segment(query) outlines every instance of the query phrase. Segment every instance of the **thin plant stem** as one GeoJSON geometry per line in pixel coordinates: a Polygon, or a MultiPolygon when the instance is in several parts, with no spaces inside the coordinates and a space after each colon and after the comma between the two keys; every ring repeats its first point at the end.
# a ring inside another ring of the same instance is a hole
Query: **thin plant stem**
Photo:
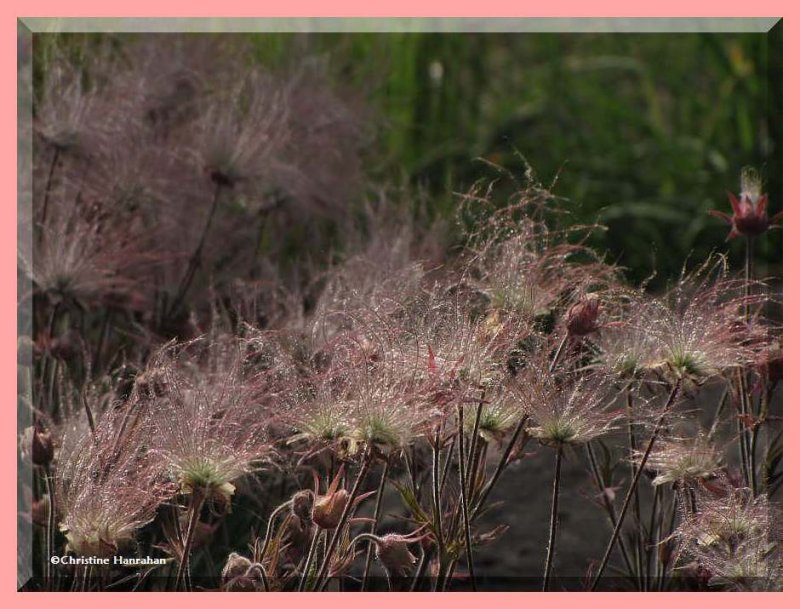
{"type": "MultiPolygon", "coordinates": [[[[586,450],[593,476],[595,480],[596,486],[601,495],[603,501],[603,505],[608,516],[612,529],[616,526],[617,518],[616,511],[613,504],[606,493],[596,460],[591,442],[586,443],[586,450]]],[[[629,572],[633,577],[637,577],[637,573],[632,562],[626,545],[621,536],[618,540],[618,545],[624,561],[629,572]]]]}
{"type": "Polygon", "coordinates": [[[660,543],[660,523],[657,527],[657,516],[662,510],[662,496],[663,492],[661,484],[654,489],[648,531],[648,546],[646,560],[648,571],[650,568],[652,560],[653,566],[653,576],[657,581],[659,577],[659,572],[658,551],[654,552],[652,548],[658,548],[660,543]]]}
{"type": "Polygon", "coordinates": [[[54,554],[54,543],[56,527],[56,503],[52,473],[48,464],[43,467],[44,478],[49,501],[46,537],[46,550],[45,554],[46,576],[46,589],[50,590],[54,590],[54,579],[51,558],[54,554]]]}
{"type": "Polygon", "coordinates": [[[480,452],[478,448],[480,424],[483,408],[486,390],[483,388],[480,400],[476,408],[475,417],[475,422],[472,430],[467,461],[468,466],[467,479],[467,496],[470,501],[473,496],[478,457],[480,452]]]}
{"type": "Polygon", "coordinates": [[[463,423],[464,425],[463,406],[460,402],[457,407],[458,423],[458,454],[459,464],[461,507],[463,522],[466,551],[467,560],[470,583],[473,591],[477,591],[475,575],[471,536],[470,523],[471,518],[469,508],[467,474],[466,469],[467,465],[465,452],[463,423]]]}
{"type": "Polygon", "coordinates": [[[307,557],[304,563],[302,574],[298,587],[298,591],[304,591],[310,572],[310,569],[316,553],[321,531],[320,527],[314,524],[314,530],[307,557]]]}
{"type": "Polygon", "coordinates": [[[201,261],[202,253],[220,201],[222,189],[222,184],[218,183],[215,187],[212,201],[201,236],[195,249],[189,260],[186,270],[180,283],[176,297],[167,315],[167,319],[171,319],[176,314],[184,299],[192,283],[201,261]]]}
{"type": "Polygon", "coordinates": [[[750,479],[751,469],[750,470],[749,437],[746,425],[747,415],[747,401],[745,395],[747,389],[743,371],[739,368],[736,372],[737,391],[740,399],[737,412],[736,413],[738,433],[739,448],[742,472],[747,485],[753,488],[753,483],[750,479]]]}
{"type": "Polygon", "coordinates": [[[516,427],[508,444],[492,476],[486,486],[485,486],[472,511],[473,517],[478,513],[485,503],[488,497],[508,464],[511,455],[518,439],[524,430],[527,420],[527,416],[522,416],[516,427]]]}
{"type": "Polygon", "coordinates": [[[542,590],[547,591],[549,587],[553,561],[555,555],[558,518],[558,510],[563,452],[563,445],[560,443],[556,449],[556,453],[550,521],[547,552],[543,579],[542,590]]]}
{"type": "Polygon", "coordinates": [[[430,560],[430,552],[423,547],[422,548],[419,563],[414,578],[410,587],[410,591],[417,591],[427,570],[428,564],[430,560]]]}
{"type": "Polygon", "coordinates": [[[626,494],[618,520],[591,586],[591,590],[596,590],[610,557],[612,551],[622,527],[636,487],[655,443],[659,435],[665,420],[681,389],[682,383],[680,377],[674,384],[651,435],[644,453],[626,494]]]}
{"type": "Polygon", "coordinates": [[[95,349],[92,361],[92,370],[96,372],[99,371],[100,362],[105,348],[105,344],[108,337],[112,314],[112,310],[109,306],[105,310],[99,339],[95,349]]]}
{"type": "MultiPolygon", "coordinates": [[[[41,216],[39,224],[43,228],[46,222],[52,184],[55,171],[60,155],[60,148],[55,146],[48,173],[45,189],[41,216]]],[[[43,232],[39,232],[39,239],[43,238],[43,232]]]]}
{"type": "Polygon", "coordinates": [[[440,452],[440,429],[437,425],[435,432],[432,454],[432,498],[434,517],[434,525],[437,538],[437,545],[440,549],[441,554],[441,544],[440,544],[442,532],[440,487],[439,474],[440,452]]]}
{"type": "Polygon", "coordinates": [[[361,485],[365,478],[372,460],[372,450],[369,446],[365,451],[362,460],[361,466],[353,485],[350,495],[332,536],[328,543],[327,549],[318,573],[319,577],[314,587],[314,591],[319,591],[327,579],[326,574],[331,560],[337,544],[352,510],[361,485]]]}
{"type": "MultiPolygon", "coordinates": [[[[375,507],[373,513],[373,519],[370,525],[369,534],[374,535],[381,512],[384,492],[389,466],[388,461],[385,461],[382,471],[375,503],[375,507]]],[[[371,543],[367,549],[360,590],[363,591],[366,589],[366,584],[369,573],[373,552],[373,547],[371,543]]]]}
{"type": "MultiPolygon", "coordinates": [[[[643,584],[646,590],[647,586],[647,569],[643,566],[644,552],[644,541],[641,529],[642,524],[639,489],[638,484],[634,490],[633,505],[634,516],[636,525],[636,549],[637,569],[638,575],[644,579],[643,584]]],[[[634,427],[633,406],[633,398],[630,383],[626,390],[626,406],[628,417],[627,423],[629,446],[632,455],[634,455],[637,448],[637,440],[634,427]]],[[[632,479],[634,475],[636,467],[632,459],[630,462],[630,473],[632,479]]]]}
{"type": "Polygon", "coordinates": [[[561,341],[553,358],[549,366],[549,373],[551,374],[554,372],[561,357],[569,337],[567,332],[561,341]]]}
{"type": "Polygon", "coordinates": [[[709,439],[714,437],[718,426],[721,419],[721,415],[725,405],[725,403],[729,394],[730,385],[726,383],[718,402],[709,432],[709,439]]]}
{"type": "MultiPolygon", "coordinates": [[[[175,583],[175,589],[178,589],[186,576],[191,552],[191,547],[197,525],[205,498],[203,493],[194,489],[190,501],[187,528],[183,544],[182,552],[175,583]]],[[[185,583],[187,592],[191,589],[191,583],[187,580],[185,583]]]]}
{"type": "Polygon", "coordinates": [[[265,545],[270,541],[275,521],[279,513],[293,504],[291,499],[277,506],[272,512],[268,520],[265,535],[265,545]]]}
{"type": "Polygon", "coordinates": [[[445,484],[450,473],[453,454],[456,443],[454,442],[450,442],[444,462],[440,467],[441,479],[439,483],[439,496],[443,496],[445,484]]]}

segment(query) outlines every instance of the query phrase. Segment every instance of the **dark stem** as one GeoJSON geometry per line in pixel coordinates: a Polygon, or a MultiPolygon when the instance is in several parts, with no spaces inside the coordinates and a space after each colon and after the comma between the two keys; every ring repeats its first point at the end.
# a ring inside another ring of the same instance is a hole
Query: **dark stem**
{"type": "MultiPolygon", "coordinates": [[[[183,544],[182,552],[175,583],[175,590],[178,590],[186,575],[191,551],[191,547],[196,528],[204,501],[204,494],[193,489],[190,501],[187,528],[183,544]]],[[[186,591],[191,591],[191,583],[187,580],[185,583],[186,591]]]]}
{"type": "MultiPolygon", "coordinates": [[[[373,520],[370,526],[369,533],[374,536],[381,511],[383,498],[389,465],[387,460],[384,464],[381,474],[373,515],[373,520]]],[[[369,573],[373,552],[373,544],[368,545],[360,590],[363,591],[366,589],[366,584],[369,573]]]]}
{"type": "Polygon", "coordinates": [[[749,450],[750,446],[749,435],[747,428],[747,403],[746,394],[747,390],[744,372],[740,368],[736,370],[737,391],[739,394],[739,398],[738,410],[735,414],[737,421],[737,425],[739,448],[742,472],[746,484],[752,488],[754,488],[753,482],[750,478],[751,470],[750,466],[751,460],[749,450]]]}
{"type": "MultiPolygon", "coordinates": [[[[644,558],[644,541],[641,529],[642,521],[641,517],[640,498],[638,484],[634,490],[634,515],[636,526],[636,554],[638,574],[644,579],[644,587],[647,588],[648,573],[642,562],[644,558]]],[[[628,417],[628,426],[629,445],[632,457],[637,449],[637,441],[634,427],[633,406],[633,398],[630,385],[628,385],[626,392],[626,405],[628,417]]],[[[630,469],[631,479],[635,474],[635,465],[632,458],[630,464],[630,469]]]]}
{"type": "Polygon", "coordinates": [[[548,544],[545,566],[543,579],[542,590],[547,591],[549,587],[550,578],[555,551],[558,519],[558,506],[561,475],[561,469],[563,453],[563,445],[559,444],[556,450],[556,456],[552,498],[551,509],[551,515],[549,531],[548,544]]]}
{"type": "Polygon", "coordinates": [[[177,295],[167,315],[167,319],[171,319],[176,314],[182,303],[190,287],[201,262],[202,254],[215,215],[221,198],[222,185],[218,183],[215,187],[211,206],[199,241],[190,259],[183,277],[180,283],[177,295]]]}
{"type": "Polygon", "coordinates": [[[305,561],[300,581],[298,587],[298,591],[304,591],[310,571],[310,568],[316,553],[321,530],[318,526],[314,525],[314,530],[308,554],[305,561]]]}
{"type": "Polygon", "coordinates": [[[663,508],[661,507],[662,501],[663,487],[660,485],[654,488],[648,531],[647,530],[649,545],[647,553],[647,566],[649,571],[652,560],[653,564],[653,575],[656,580],[660,577],[659,568],[658,553],[656,549],[655,553],[651,548],[658,549],[660,542],[660,521],[663,516],[663,508]],[[657,514],[659,515],[658,526],[656,526],[657,520],[657,514]]]}
{"type": "Polygon", "coordinates": [[[468,494],[467,468],[464,442],[463,417],[463,406],[460,402],[457,407],[458,423],[458,451],[461,505],[469,576],[471,585],[473,591],[477,591],[475,577],[470,525],[470,516],[468,494]]]}
{"type": "Polygon", "coordinates": [[[510,440],[492,476],[482,492],[472,511],[473,517],[479,512],[508,464],[511,455],[519,437],[523,431],[527,420],[527,416],[522,416],[514,431],[510,440]]]}
{"type": "MultiPolygon", "coordinates": [[[[604,507],[609,519],[612,529],[616,526],[617,516],[614,506],[605,491],[605,486],[602,479],[591,442],[586,443],[586,450],[593,476],[595,480],[596,486],[601,495],[604,507]]],[[[621,537],[617,540],[619,548],[629,573],[636,579],[637,574],[631,561],[629,553],[624,541],[621,537]]]]}
{"type": "Polygon", "coordinates": [[[327,579],[327,571],[335,549],[346,523],[349,518],[361,485],[365,478],[372,460],[372,450],[369,446],[365,451],[362,460],[361,466],[342,514],[330,540],[322,563],[318,572],[318,578],[313,591],[319,591],[327,579]]]}
{"type": "MultiPolygon", "coordinates": [[[[53,178],[60,154],[60,148],[55,147],[51,162],[49,169],[45,190],[41,216],[40,221],[40,226],[43,228],[45,224],[47,217],[50,196],[53,178]]],[[[43,232],[39,232],[40,239],[43,238],[43,232]]]]}
{"type": "Polygon", "coordinates": [[[422,548],[421,555],[419,560],[419,564],[414,578],[409,591],[417,591],[427,570],[428,564],[430,560],[430,552],[423,547],[422,548]]]}
{"type": "Polygon", "coordinates": [[[549,373],[553,373],[562,355],[567,342],[569,337],[568,332],[561,341],[553,358],[549,367],[549,373]]]}
{"type": "Polygon", "coordinates": [[[46,540],[46,553],[45,557],[46,573],[46,589],[51,591],[54,590],[54,582],[52,565],[50,560],[54,553],[54,545],[56,526],[56,502],[52,474],[49,465],[44,465],[44,477],[49,501],[46,540]]]}
{"type": "Polygon", "coordinates": [[[644,453],[626,494],[618,520],[592,584],[591,591],[595,591],[607,565],[614,546],[619,535],[636,487],[665,420],[681,389],[681,379],[677,379],[664,406],[661,414],[651,435],[644,453]]]}
{"type": "Polygon", "coordinates": [[[100,335],[94,354],[92,362],[92,370],[98,373],[99,369],[100,363],[109,331],[112,314],[112,308],[106,308],[104,314],[100,335]]]}
{"type": "Polygon", "coordinates": [[[469,500],[472,500],[475,490],[475,478],[480,450],[478,450],[479,435],[480,425],[486,391],[484,388],[481,394],[480,400],[476,408],[475,417],[475,422],[472,430],[467,461],[468,466],[467,481],[467,495],[469,500]]]}
{"type": "Polygon", "coordinates": [[[265,546],[269,543],[277,516],[281,511],[291,506],[293,501],[291,499],[277,506],[272,512],[268,520],[264,540],[265,546]]]}

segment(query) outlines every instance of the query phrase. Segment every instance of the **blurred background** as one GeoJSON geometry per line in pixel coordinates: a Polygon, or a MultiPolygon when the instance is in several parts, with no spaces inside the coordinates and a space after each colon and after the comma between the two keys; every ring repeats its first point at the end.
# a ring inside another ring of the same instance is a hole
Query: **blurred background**
{"type": "MultiPolygon", "coordinates": [[[[315,55],[329,58],[343,80],[366,92],[382,126],[369,152],[375,177],[423,188],[428,197],[418,203],[417,215],[432,219],[452,211],[453,192],[463,192],[476,180],[493,174],[480,157],[521,175],[527,162],[544,185],[553,184],[554,193],[569,200],[576,221],[603,223],[609,231],[595,234],[596,244],[627,268],[632,280],[641,280],[656,270],[655,285],[679,272],[685,262],[703,259],[713,250],[731,251],[736,260],[744,254],[742,243],[723,243],[726,227],[706,213],[713,208],[729,210],[725,190],[738,193],[740,169],[749,164],[762,172],[770,198],[770,214],[782,209],[781,26],[768,34],[364,34],[260,35],[252,37],[260,61],[281,64],[288,56],[315,55]]],[[[780,237],[762,240],[758,259],[768,261],[770,276],[780,275],[781,254],[780,237]]]]}
{"type": "MultiPolygon", "coordinates": [[[[252,57],[241,58],[287,73],[300,64],[320,64],[333,86],[361,99],[371,128],[367,141],[341,141],[341,147],[360,146],[367,180],[386,189],[400,191],[418,223],[450,218],[460,194],[479,179],[498,177],[491,163],[521,177],[529,165],[537,180],[565,199],[575,221],[603,223],[609,230],[595,233],[593,244],[627,269],[630,280],[639,281],[656,273],[652,285],[659,288],[685,265],[705,258],[712,251],[730,252],[736,267],[744,254],[742,239],[725,243],[726,225],[707,214],[712,207],[729,212],[726,191],[738,193],[740,168],[751,165],[762,173],[770,197],[769,214],[782,210],[782,35],[780,23],[768,34],[731,33],[597,34],[343,33],[329,34],[250,34],[252,57]]],[[[759,242],[756,259],[770,266],[758,270],[759,276],[780,276],[782,244],[778,234],[759,242]]],[[[47,65],[48,48],[65,48],[64,38],[48,35],[37,48],[40,70],[47,65]]],[[[66,45],[87,53],[86,36],[72,37],[66,45]]]]}

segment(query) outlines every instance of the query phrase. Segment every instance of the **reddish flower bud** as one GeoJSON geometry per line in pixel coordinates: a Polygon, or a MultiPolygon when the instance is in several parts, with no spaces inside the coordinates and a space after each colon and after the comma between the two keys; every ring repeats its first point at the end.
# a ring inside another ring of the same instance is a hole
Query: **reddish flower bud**
{"type": "Polygon", "coordinates": [[[574,304],[568,310],[566,316],[566,327],[569,335],[578,337],[586,335],[599,330],[598,320],[600,309],[600,302],[599,297],[595,294],[591,293],[583,296],[574,304]]]}
{"type": "Polygon", "coordinates": [[[293,494],[291,507],[293,514],[297,516],[301,521],[306,522],[310,521],[312,516],[312,510],[314,506],[315,499],[313,491],[306,489],[293,494]]]}
{"type": "Polygon", "coordinates": [[[733,212],[732,216],[716,210],[710,210],[710,214],[720,218],[732,225],[727,239],[731,239],[740,235],[750,238],[763,234],[772,226],[777,225],[781,218],[782,214],[777,214],[771,218],[767,215],[766,209],[768,201],[768,196],[761,193],[761,179],[755,171],[750,169],[744,169],[742,173],[741,193],[739,197],[729,192],[728,197],[733,212]]]}
{"type": "Polygon", "coordinates": [[[397,534],[387,534],[377,539],[376,544],[377,548],[376,553],[378,559],[389,577],[404,577],[410,575],[413,569],[417,559],[408,549],[408,545],[418,539],[409,539],[408,537],[397,534]]]}
{"type": "Polygon", "coordinates": [[[54,446],[50,432],[37,427],[27,427],[23,433],[21,441],[21,450],[23,454],[30,455],[31,460],[34,465],[43,466],[49,465],[53,458],[54,454],[54,446]]]}
{"type": "Polygon", "coordinates": [[[263,567],[247,558],[234,552],[229,555],[227,562],[222,572],[222,587],[224,591],[266,591],[266,584],[263,567]]]}
{"type": "Polygon", "coordinates": [[[349,493],[346,490],[342,489],[332,493],[328,493],[317,498],[314,504],[312,512],[312,519],[315,524],[323,529],[335,529],[343,513],[349,497],[349,493]]]}

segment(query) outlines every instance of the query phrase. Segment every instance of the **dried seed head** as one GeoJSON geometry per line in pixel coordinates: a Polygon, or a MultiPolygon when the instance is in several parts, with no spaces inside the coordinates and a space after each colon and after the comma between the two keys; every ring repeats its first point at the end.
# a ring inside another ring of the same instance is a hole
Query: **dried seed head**
{"type": "Polygon", "coordinates": [[[65,534],[67,551],[84,556],[111,556],[133,542],[137,531],[153,519],[160,504],[175,493],[175,486],[164,482],[160,465],[151,448],[151,436],[145,427],[127,416],[128,408],[107,412],[97,417],[94,432],[84,428],[85,415],[80,413],[81,423],[69,426],[62,441],[55,475],[56,505],[59,511],[59,528],[65,534]]]}
{"type": "Polygon", "coordinates": [[[613,402],[610,397],[609,387],[603,377],[587,378],[576,381],[569,381],[565,384],[557,384],[551,376],[530,368],[515,382],[511,395],[520,409],[527,414],[530,426],[525,429],[528,434],[546,445],[556,446],[570,444],[581,444],[603,435],[615,429],[621,413],[609,409],[613,402]]]}
{"type": "Polygon", "coordinates": [[[270,411],[261,403],[262,389],[258,376],[247,368],[239,342],[218,337],[204,337],[184,346],[168,345],[155,356],[149,368],[159,371],[157,388],[163,380],[163,396],[149,399],[146,405],[148,421],[154,433],[155,451],[172,479],[180,485],[181,492],[188,494],[198,493],[220,508],[229,509],[237,480],[270,463],[274,451],[269,429],[270,411]]]}
{"type": "Polygon", "coordinates": [[[697,513],[689,515],[679,526],[674,535],[678,542],[678,552],[709,573],[711,584],[717,583],[731,589],[780,589],[782,581],[782,567],[779,537],[776,530],[776,516],[765,495],[754,498],[750,490],[727,487],[723,496],[699,495],[697,513]]]}
{"type": "MultiPolygon", "coordinates": [[[[521,413],[512,400],[503,398],[499,396],[494,399],[488,399],[481,410],[481,414],[477,433],[487,442],[494,441],[500,442],[513,428],[519,420],[521,413]]],[[[464,416],[464,429],[467,434],[474,430],[477,407],[465,409],[464,416]]]]}
{"type": "Polygon", "coordinates": [[[741,366],[752,366],[757,363],[769,336],[767,324],[756,314],[747,319],[747,307],[753,309],[765,302],[765,297],[757,295],[742,296],[744,286],[742,282],[729,280],[724,277],[725,266],[710,260],[696,272],[684,278],[664,296],[649,303],[653,310],[648,315],[649,331],[655,340],[657,356],[666,372],[671,375],[700,383],[727,370],[741,366]]]}
{"type": "MultiPolygon", "coordinates": [[[[679,482],[685,484],[712,477],[717,474],[722,462],[721,453],[710,441],[707,437],[702,435],[690,438],[672,438],[663,440],[656,444],[648,460],[648,468],[657,474],[653,481],[654,486],[666,483],[679,482]]],[[[638,453],[635,458],[638,462],[642,457],[638,453]]]]}

